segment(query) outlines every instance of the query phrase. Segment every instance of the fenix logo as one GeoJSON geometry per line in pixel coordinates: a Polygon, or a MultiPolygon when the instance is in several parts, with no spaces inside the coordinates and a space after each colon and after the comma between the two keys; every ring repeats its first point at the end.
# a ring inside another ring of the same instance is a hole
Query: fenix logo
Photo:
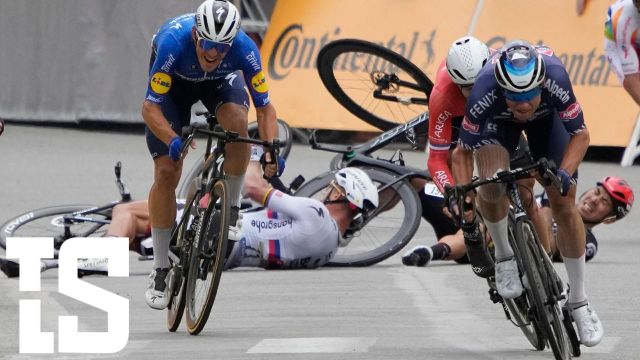
{"type": "MultiPolygon", "coordinates": [[[[91,258],[106,258],[108,262],[108,277],[127,277],[129,273],[129,265],[128,238],[72,238],[63,243],[59,252],[59,270],[58,291],[62,294],[107,312],[108,323],[106,332],[78,332],[78,316],[59,316],[58,339],[58,351],[69,353],[114,353],[123,349],[127,344],[129,335],[129,300],[81,280],[77,277],[78,259],[91,258]]],[[[24,238],[8,237],[7,242],[6,257],[19,259],[20,267],[19,291],[24,292],[39,292],[41,287],[40,267],[41,259],[54,258],[54,247],[53,238],[24,238]]],[[[41,299],[20,299],[19,304],[19,353],[54,353],[54,332],[41,332],[41,299]]]]}

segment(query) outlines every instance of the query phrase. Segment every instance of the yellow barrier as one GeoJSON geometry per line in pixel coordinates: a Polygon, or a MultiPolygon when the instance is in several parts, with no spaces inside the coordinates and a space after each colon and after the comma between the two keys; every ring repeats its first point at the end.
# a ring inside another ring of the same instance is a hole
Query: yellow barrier
{"type": "Polygon", "coordinates": [[[435,71],[453,40],[469,32],[495,48],[512,39],[521,38],[534,43],[543,42],[551,47],[565,63],[573,81],[574,89],[583,108],[591,136],[591,145],[627,146],[630,138],[638,109],[610,71],[603,50],[603,25],[609,0],[591,0],[581,18],[576,15],[574,1],[540,0],[496,0],[486,1],[464,0],[449,1],[433,0],[406,0],[400,1],[378,0],[278,0],[261,50],[271,96],[280,117],[296,127],[348,130],[375,130],[367,124],[353,116],[335,101],[321,83],[315,65],[318,52],[325,43],[342,38],[357,38],[381,44],[399,53],[417,65],[433,80],[435,71]]]}

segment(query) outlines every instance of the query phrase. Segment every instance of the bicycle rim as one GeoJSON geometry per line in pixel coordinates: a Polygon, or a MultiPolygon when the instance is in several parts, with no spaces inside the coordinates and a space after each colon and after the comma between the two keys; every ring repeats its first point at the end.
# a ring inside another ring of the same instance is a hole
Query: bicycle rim
{"type": "MultiPolygon", "coordinates": [[[[70,215],[77,212],[98,207],[90,205],[66,205],[33,210],[20,215],[4,223],[0,228],[0,246],[6,249],[6,239],[9,237],[52,237],[63,238],[65,229],[63,219],[63,215],[70,215]]],[[[98,237],[106,235],[107,224],[100,224],[87,221],[83,221],[70,225],[71,237],[85,237],[90,236],[98,237]]],[[[110,220],[110,211],[107,213],[87,213],[82,217],[102,221],[110,220]]]]}
{"type": "Polygon", "coordinates": [[[331,42],[322,48],[318,55],[317,66],[320,77],[324,85],[334,98],[352,114],[373,126],[383,130],[387,130],[399,124],[403,123],[428,110],[427,102],[433,86],[431,80],[415,65],[400,55],[379,45],[365,41],[353,39],[344,39],[331,42]],[[403,100],[399,102],[374,97],[374,90],[380,90],[382,96],[390,96],[403,100]],[[419,89],[397,84],[397,80],[412,84],[419,89]],[[407,102],[412,99],[422,99],[420,104],[407,102]]]}
{"type": "Polygon", "coordinates": [[[555,320],[554,311],[546,304],[549,298],[548,287],[545,283],[547,279],[542,277],[541,272],[545,270],[538,266],[543,266],[540,262],[534,247],[538,246],[538,239],[532,224],[528,221],[517,221],[516,226],[516,238],[518,250],[522,261],[521,263],[527,278],[528,286],[525,287],[528,295],[533,299],[532,303],[536,306],[534,310],[538,324],[543,332],[548,343],[554,354],[555,358],[559,360],[571,358],[568,347],[564,346],[567,342],[558,342],[556,330],[557,322],[555,320]]]}
{"type": "Polygon", "coordinates": [[[548,333],[548,340],[556,359],[570,359],[573,352],[573,348],[565,325],[563,313],[560,303],[560,296],[562,292],[562,284],[551,262],[546,262],[539,243],[530,243],[531,250],[538,262],[538,267],[542,279],[547,288],[547,310],[550,315],[552,333],[548,333]]]}
{"type": "MultiPolygon", "coordinates": [[[[411,186],[405,181],[401,181],[381,193],[378,210],[387,210],[377,212],[371,221],[366,224],[351,240],[347,246],[338,248],[335,256],[324,266],[369,266],[377,263],[395,254],[409,242],[417,230],[420,222],[421,207],[417,195],[411,186]]],[[[326,197],[328,184],[334,179],[335,171],[329,171],[307,182],[296,192],[296,196],[303,196],[312,198],[322,201],[326,197]]],[[[394,181],[395,176],[377,169],[362,168],[379,188],[383,185],[394,181]]]]}
{"type": "MultiPolygon", "coordinates": [[[[530,343],[537,351],[543,351],[546,345],[546,340],[540,329],[536,319],[529,316],[529,310],[533,307],[528,296],[524,292],[524,294],[514,299],[503,299],[504,302],[510,313],[514,323],[522,332],[530,343]]],[[[510,243],[514,245],[515,239],[514,231],[515,229],[515,220],[512,213],[510,213],[508,234],[510,243]]],[[[511,246],[514,248],[517,246],[513,245],[511,246]]]]}
{"type": "Polygon", "coordinates": [[[230,207],[227,193],[228,187],[225,180],[217,180],[210,192],[211,200],[205,212],[200,225],[196,232],[196,241],[191,254],[186,286],[186,316],[187,328],[190,334],[197,335],[204,327],[209,317],[217,292],[225,258],[229,223],[230,207]]]}

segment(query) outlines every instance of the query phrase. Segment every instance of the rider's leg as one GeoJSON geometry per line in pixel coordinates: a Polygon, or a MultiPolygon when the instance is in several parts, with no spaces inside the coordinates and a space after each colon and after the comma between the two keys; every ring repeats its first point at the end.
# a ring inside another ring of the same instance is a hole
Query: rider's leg
{"type": "Polygon", "coordinates": [[[550,241],[551,229],[549,225],[545,220],[540,211],[533,194],[533,190],[535,183],[535,179],[531,178],[518,181],[518,190],[525,212],[526,210],[527,215],[534,225],[539,239],[547,253],[551,253],[551,245],[550,241]]]}
{"type": "MultiPolygon", "coordinates": [[[[496,286],[499,294],[505,298],[514,298],[520,295],[523,291],[516,262],[513,258],[513,251],[508,240],[508,216],[509,203],[504,185],[498,184],[487,184],[478,189],[478,200],[479,208],[483,216],[484,222],[493,240],[496,260],[495,270],[496,286]]],[[[509,169],[509,152],[501,145],[490,144],[482,147],[476,151],[476,160],[479,176],[483,179],[491,176],[499,171],[509,169]]]]}
{"type": "Polygon", "coordinates": [[[171,234],[171,230],[175,222],[176,210],[176,203],[175,190],[180,179],[182,162],[183,161],[175,162],[167,156],[162,156],[154,159],[154,181],[149,194],[149,213],[151,222],[154,251],[154,269],[169,267],[168,252],[171,234]]]}
{"type": "MultiPolygon", "coordinates": [[[[245,172],[249,161],[250,149],[250,144],[242,143],[231,143],[226,145],[224,170],[229,184],[229,196],[232,206],[237,206],[239,202],[245,172]]],[[[225,130],[238,132],[243,137],[248,136],[247,124],[248,120],[248,113],[246,108],[237,104],[231,103],[226,103],[218,107],[216,115],[220,124],[225,130]]]]}

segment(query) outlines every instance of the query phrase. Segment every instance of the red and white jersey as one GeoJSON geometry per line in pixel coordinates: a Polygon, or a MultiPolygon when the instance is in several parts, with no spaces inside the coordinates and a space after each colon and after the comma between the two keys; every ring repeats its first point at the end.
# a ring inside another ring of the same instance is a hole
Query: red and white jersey
{"type": "Polygon", "coordinates": [[[448,164],[449,152],[452,143],[458,139],[452,139],[453,129],[452,123],[454,118],[464,116],[465,106],[466,100],[458,86],[452,81],[446,68],[446,58],[439,66],[436,76],[435,84],[429,99],[429,130],[428,134],[429,146],[429,157],[427,163],[428,169],[436,185],[440,191],[444,193],[444,186],[449,185],[454,186],[455,182],[448,164]]]}

